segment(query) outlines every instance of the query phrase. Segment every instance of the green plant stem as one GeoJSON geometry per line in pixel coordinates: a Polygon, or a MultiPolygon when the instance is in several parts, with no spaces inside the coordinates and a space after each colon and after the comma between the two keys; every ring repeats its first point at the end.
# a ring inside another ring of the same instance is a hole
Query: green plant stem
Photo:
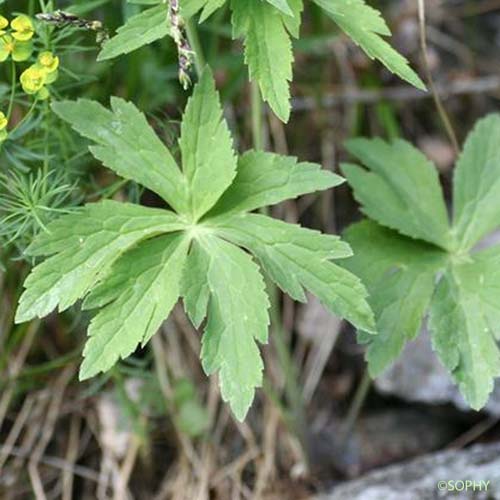
{"type": "Polygon", "coordinates": [[[251,110],[252,126],[253,146],[255,150],[263,150],[264,148],[263,112],[263,105],[258,82],[252,80],[251,85],[251,110]]]}
{"type": "Polygon", "coordinates": [[[284,378],[286,399],[290,409],[285,413],[289,417],[287,422],[298,439],[304,452],[304,458],[307,459],[307,440],[305,432],[305,425],[306,425],[302,392],[298,383],[298,373],[286,339],[286,332],[282,324],[278,300],[279,294],[277,287],[272,283],[268,281],[267,285],[271,300],[270,318],[271,322],[272,337],[276,350],[280,367],[284,378]]]}
{"type": "Polygon", "coordinates": [[[11,84],[11,91],[8,108],[7,115],[7,120],[9,121],[11,117],[13,109],[14,102],[17,83],[17,75],[15,62],[11,59],[11,73],[12,77],[11,84]]]}
{"type": "Polygon", "coordinates": [[[341,449],[345,449],[350,437],[355,424],[359,416],[362,407],[371,386],[371,378],[367,368],[365,371],[354,396],[344,422],[340,442],[341,449]]]}
{"type": "Polygon", "coordinates": [[[47,183],[48,181],[49,166],[50,150],[50,134],[51,116],[51,112],[48,101],[45,101],[44,106],[44,124],[45,128],[44,135],[44,160],[43,164],[44,182],[47,183]]]}
{"type": "Polygon", "coordinates": [[[17,124],[10,132],[10,134],[11,134],[18,130],[29,118],[33,112],[35,108],[38,101],[36,98],[35,98],[27,113],[26,114],[17,124]]]}
{"type": "Polygon", "coordinates": [[[425,4],[424,0],[418,0],[418,12],[420,36],[420,45],[425,69],[428,82],[437,110],[453,148],[456,155],[460,154],[460,149],[455,131],[440,97],[437,91],[433,77],[428,55],[427,44],[427,34],[425,16],[425,4]]]}
{"type": "Polygon", "coordinates": [[[194,53],[194,63],[196,72],[199,78],[206,64],[204,53],[202,48],[197,29],[192,19],[189,19],[186,23],[186,34],[190,45],[194,53]]]}

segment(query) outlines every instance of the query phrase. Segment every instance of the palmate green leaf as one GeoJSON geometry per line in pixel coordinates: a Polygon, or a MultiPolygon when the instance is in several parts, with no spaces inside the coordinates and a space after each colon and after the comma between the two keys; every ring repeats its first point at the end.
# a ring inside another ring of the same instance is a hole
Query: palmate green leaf
{"type": "Polygon", "coordinates": [[[500,137],[500,119],[495,115],[480,121],[468,138],[455,172],[454,199],[454,223],[451,231],[447,228],[445,212],[436,174],[431,175],[431,166],[407,144],[388,145],[379,141],[357,141],[349,144],[350,150],[370,168],[370,173],[360,167],[347,165],[344,169],[364,212],[387,228],[368,221],[352,226],[346,233],[346,239],[353,249],[355,255],[345,262],[346,267],[364,280],[370,294],[369,302],[375,312],[378,334],[374,336],[359,332],[359,340],[367,344],[367,357],[370,374],[376,376],[395,360],[405,343],[416,336],[426,315],[430,311],[429,325],[435,350],[457,383],[462,394],[473,409],[480,409],[486,403],[496,377],[500,376],[500,354],[497,344],[500,338],[500,246],[477,253],[471,250],[480,239],[500,224],[500,185],[498,181],[500,161],[495,145],[500,137]],[[413,238],[408,238],[386,227],[392,228],[413,238]]]}
{"type": "MultiPolygon", "coordinates": [[[[500,352],[496,343],[487,312],[480,294],[482,280],[486,277],[483,273],[484,261],[477,270],[473,261],[472,263],[452,264],[443,277],[432,300],[430,315],[430,327],[434,349],[457,383],[464,397],[473,409],[479,410],[485,405],[494,386],[494,378],[500,376],[500,352]]],[[[497,303],[500,299],[500,295],[496,294],[495,298],[497,303]]],[[[498,317],[498,305],[495,309],[498,317]]],[[[497,257],[495,267],[499,263],[497,257]]],[[[498,267],[495,274],[498,276],[498,267]]]]}
{"type": "Polygon", "coordinates": [[[370,374],[375,377],[381,374],[400,354],[406,342],[415,338],[420,332],[421,326],[433,293],[436,276],[439,270],[446,266],[447,254],[423,242],[412,240],[368,220],[353,225],[345,232],[344,237],[354,250],[354,256],[343,262],[343,266],[362,279],[368,289],[370,296],[369,301],[376,315],[378,335],[367,334],[362,331],[357,332],[360,342],[367,344],[366,357],[370,374]]]}
{"type": "Polygon", "coordinates": [[[98,145],[90,147],[91,153],[106,166],[124,178],[133,180],[156,193],[171,205],[178,212],[187,212],[187,187],[183,176],[171,154],[149,125],[144,116],[133,104],[116,97],[111,97],[111,111],[96,102],[84,99],[72,102],[68,101],[57,102],[52,105],[53,111],[60,117],[71,124],[73,128],[83,136],[93,141],[98,145]]]}
{"type": "Polygon", "coordinates": [[[347,164],[341,165],[342,171],[353,188],[355,197],[362,206],[362,211],[368,216],[383,225],[395,229],[405,235],[433,243],[445,249],[451,246],[451,237],[447,212],[436,168],[422,153],[405,141],[399,140],[388,143],[380,139],[355,139],[347,142],[347,149],[362,161],[369,171],[355,165],[347,164]]]}
{"type": "Polygon", "coordinates": [[[80,379],[84,380],[109,369],[121,358],[125,358],[135,351],[139,343],[145,345],[167,317],[180,296],[180,282],[189,244],[189,240],[182,233],[157,237],[141,243],[121,257],[112,267],[107,279],[98,284],[85,300],[84,305],[85,309],[100,308],[96,316],[92,319],[88,332],[89,339],[84,350],[84,361],[80,370],[80,379]]]}
{"type": "Polygon", "coordinates": [[[84,307],[97,310],[90,326],[80,377],[84,379],[106,370],[149,340],[167,316],[179,297],[183,298],[185,309],[196,328],[206,321],[201,358],[207,374],[218,372],[223,399],[230,404],[237,418],[243,419],[254,397],[255,388],[261,385],[263,365],[257,344],[267,342],[269,301],[259,267],[247,250],[255,254],[263,269],[284,289],[300,300],[304,300],[304,289],[313,292],[334,312],[343,315],[359,327],[370,331],[374,327],[364,288],[355,276],[330,261],[350,255],[350,248],[338,239],[248,212],[265,205],[339,184],[342,179],[316,165],[270,154],[250,152],[237,162],[211,73],[207,70],[200,78],[184,115],[180,145],[182,169],[136,108],[123,100],[112,98],[112,111],[92,101],[62,102],[54,104],[55,111],[77,131],[98,144],[91,147],[92,154],[117,173],[159,194],[176,212],[108,201],[88,205],[80,212],[62,217],[37,238],[30,249],[34,256],[50,256],[33,269],[26,281],[16,320],[23,321],[50,313],[56,306],[62,311],[80,299],[84,299],[84,307]]]}
{"type": "Polygon", "coordinates": [[[425,90],[425,85],[415,72],[411,68],[405,58],[391,47],[383,38],[392,35],[379,11],[367,5],[364,0],[314,0],[314,2],[322,8],[348,36],[366,52],[369,57],[377,59],[385,65],[389,70],[419,89],[425,90]]]}
{"type": "Polygon", "coordinates": [[[227,124],[222,118],[222,110],[211,71],[205,70],[188,103],[183,117],[181,135],[179,143],[182,155],[183,170],[189,186],[189,211],[196,221],[212,207],[231,184],[236,174],[237,159],[234,153],[232,139],[227,124]],[[212,175],[216,165],[218,175],[212,175]]]}
{"type": "Polygon", "coordinates": [[[199,239],[199,244],[208,261],[207,275],[198,277],[206,279],[209,291],[208,310],[208,320],[204,332],[201,356],[204,370],[208,374],[219,372],[222,399],[231,405],[233,412],[238,419],[243,419],[253,399],[255,388],[262,385],[263,364],[256,342],[267,343],[269,320],[268,312],[269,302],[265,289],[264,281],[257,266],[250,256],[237,247],[212,236],[204,236],[199,239]],[[244,283],[245,293],[241,292],[244,283]]]}
{"type": "Polygon", "coordinates": [[[245,55],[245,61],[249,68],[250,80],[258,82],[263,98],[282,121],[287,122],[290,115],[290,107],[289,100],[290,96],[289,83],[292,79],[292,68],[293,58],[291,41],[284,19],[284,14],[265,1],[231,0],[233,34],[235,38],[244,37],[245,55]]]}
{"type": "Polygon", "coordinates": [[[488,233],[500,225],[500,115],[495,114],[478,121],[474,129],[469,135],[454,171],[454,232],[458,235],[461,248],[465,250],[469,249],[488,233]]]}
{"type": "Polygon", "coordinates": [[[124,252],[140,241],[162,233],[179,230],[183,227],[176,214],[168,211],[109,201],[87,205],[82,211],[60,218],[48,226],[48,232],[40,235],[28,250],[31,255],[53,255],[42,263],[35,267],[24,283],[26,290],[21,296],[16,316],[16,323],[48,315],[56,306],[62,312],[85,295],[102,277],[106,276],[112,263],[124,252]]]}
{"type": "Polygon", "coordinates": [[[334,313],[346,318],[357,327],[374,332],[373,314],[365,299],[366,295],[364,287],[356,276],[329,261],[331,259],[345,258],[351,254],[349,247],[335,237],[325,235],[256,214],[244,214],[221,220],[217,225],[217,233],[233,242],[246,248],[258,258],[262,266],[280,288],[297,300],[305,301],[304,287],[318,297],[324,305],[334,313]]]}

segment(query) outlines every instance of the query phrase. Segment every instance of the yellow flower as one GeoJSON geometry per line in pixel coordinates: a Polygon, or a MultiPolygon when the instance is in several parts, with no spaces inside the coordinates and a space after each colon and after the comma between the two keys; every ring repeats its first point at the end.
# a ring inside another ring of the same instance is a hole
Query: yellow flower
{"type": "Polygon", "coordinates": [[[21,74],[20,79],[21,85],[25,93],[30,95],[38,93],[44,86],[46,82],[47,76],[46,71],[36,66],[32,66],[27,69],[21,74]]]}
{"type": "Polygon", "coordinates": [[[36,66],[46,72],[46,84],[50,84],[56,81],[58,77],[59,58],[48,51],[46,51],[39,54],[36,66]]]}
{"type": "Polygon", "coordinates": [[[14,61],[19,62],[27,60],[32,55],[33,49],[32,42],[28,41],[28,42],[19,41],[15,39],[9,34],[6,34],[0,37],[0,62],[6,61],[10,55],[14,61]]]}
{"type": "Polygon", "coordinates": [[[0,15],[0,36],[6,34],[6,30],[4,30],[8,27],[9,23],[7,19],[3,16],[0,15]]]}
{"type": "Polygon", "coordinates": [[[35,31],[32,20],[27,16],[22,14],[16,17],[11,23],[11,27],[13,30],[12,36],[19,41],[29,41],[33,36],[35,31]]]}
{"type": "Polygon", "coordinates": [[[0,112],[0,131],[1,131],[5,130],[8,124],[8,120],[4,113],[2,112],[0,112]]]}
{"type": "Polygon", "coordinates": [[[48,51],[43,51],[45,52],[40,53],[37,60],[39,65],[45,69],[49,74],[57,70],[59,66],[59,58],[52,53],[48,51]]]}

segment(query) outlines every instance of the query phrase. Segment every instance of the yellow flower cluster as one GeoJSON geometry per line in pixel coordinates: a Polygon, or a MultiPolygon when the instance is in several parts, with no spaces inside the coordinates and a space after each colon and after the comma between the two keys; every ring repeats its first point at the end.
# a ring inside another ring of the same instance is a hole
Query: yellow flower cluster
{"type": "Polygon", "coordinates": [[[25,15],[19,15],[10,22],[4,16],[0,16],[0,63],[6,60],[10,57],[17,62],[26,61],[33,54],[33,48],[32,39],[35,32],[34,26],[31,18],[25,15]]]}
{"type": "Polygon", "coordinates": [[[23,90],[26,94],[35,95],[38,100],[43,100],[49,98],[49,92],[46,86],[56,81],[58,77],[59,58],[50,52],[46,51],[41,53],[40,53],[35,64],[26,69],[21,75],[20,80],[23,90]]]}

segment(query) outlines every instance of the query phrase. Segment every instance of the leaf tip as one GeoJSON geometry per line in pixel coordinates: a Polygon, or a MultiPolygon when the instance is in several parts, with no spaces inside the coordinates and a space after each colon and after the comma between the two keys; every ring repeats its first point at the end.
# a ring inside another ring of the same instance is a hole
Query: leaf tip
{"type": "Polygon", "coordinates": [[[34,317],[33,315],[29,314],[29,311],[26,311],[23,307],[22,303],[20,303],[16,311],[14,322],[15,324],[19,324],[24,323],[33,319],[34,317]]]}
{"type": "Polygon", "coordinates": [[[81,363],[80,369],[78,374],[78,378],[80,382],[90,379],[98,373],[98,370],[93,369],[87,362],[86,364],[86,360],[85,358],[82,364],[81,363]]]}

